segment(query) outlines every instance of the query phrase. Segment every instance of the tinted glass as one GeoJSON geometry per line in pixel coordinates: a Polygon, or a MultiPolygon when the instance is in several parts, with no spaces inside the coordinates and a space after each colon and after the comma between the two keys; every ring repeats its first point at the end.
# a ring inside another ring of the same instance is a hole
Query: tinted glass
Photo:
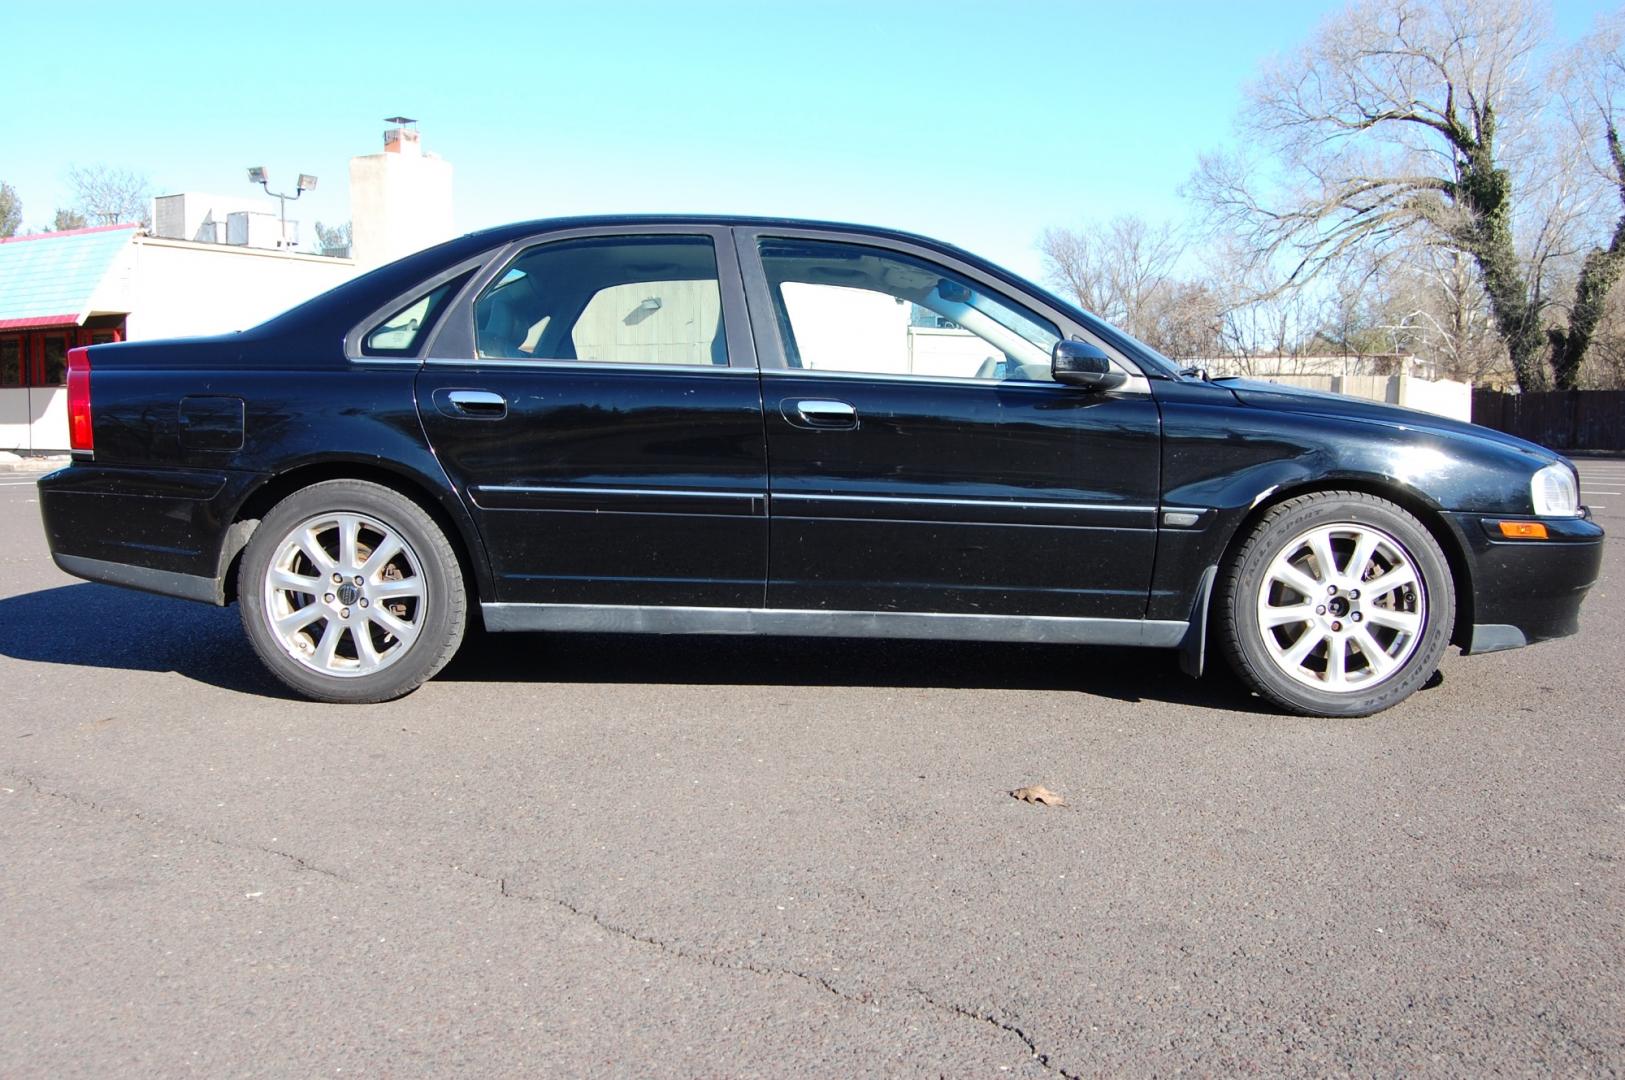
{"type": "Polygon", "coordinates": [[[760,244],[763,266],[771,288],[789,366],[796,368],[918,376],[1049,381],[1051,352],[1061,333],[1053,323],[941,266],[885,249],[829,242],[768,239],[760,244]]]}
{"type": "Polygon", "coordinates": [[[538,245],[521,252],[475,302],[476,349],[479,357],[637,364],[720,365],[728,364],[714,246],[704,237],[662,236],[582,239],[538,245]]]}
{"type": "Polygon", "coordinates": [[[362,350],[365,355],[411,355],[431,328],[452,293],[467,279],[466,275],[445,283],[408,304],[375,326],[364,338],[362,350]]]}

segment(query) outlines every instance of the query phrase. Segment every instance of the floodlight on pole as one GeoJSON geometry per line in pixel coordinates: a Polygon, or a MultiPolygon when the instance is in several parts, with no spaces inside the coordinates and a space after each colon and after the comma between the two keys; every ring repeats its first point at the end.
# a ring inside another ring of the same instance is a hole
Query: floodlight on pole
{"type": "Polygon", "coordinates": [[[270,191],[268,184],[268,174],[265,166],[247,168],[249,182],[260,184],[267,194],[278,198],[280,207],[281,247],[287,248],[286,229],[286,203],[290,198],[296,201],[307,191],[315,189],[317,185],[317,176],[299,173],[296,185],[296,191],[291,194],[270,191]]]}

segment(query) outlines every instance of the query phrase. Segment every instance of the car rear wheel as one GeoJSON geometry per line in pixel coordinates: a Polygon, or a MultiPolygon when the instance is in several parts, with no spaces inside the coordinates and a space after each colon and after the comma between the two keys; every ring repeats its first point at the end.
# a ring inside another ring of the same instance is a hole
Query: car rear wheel
{"type": "Polygon", "coordinates": [[[389,488],[355,479],[317,483],[286,498],[265,517],[250,539],[239,577],[239,598],[245,629],[259,657],[279,679],[304,696],[327,702],[362,703],[386,701],[408,693],[437,672],[451,658],[462,638],[466,620],[466,598],[458,559],[441,529],[421,507],[389,488]]]}
{"type": "Polygon", "coordinates": [[[1455,616],[1454,588],[1447,561],[1435,538],[1413,515],[1394,503],[1362,492],[1320,492],[1288,500],[1271,509],[1237,551],[1221,581],[1219,638],[1235,670],[1255,691],[1287,710],[1313,716],[1363,716],[1385,709],[1408,697],[1432,675],[1448,643],[1455,616]]]}

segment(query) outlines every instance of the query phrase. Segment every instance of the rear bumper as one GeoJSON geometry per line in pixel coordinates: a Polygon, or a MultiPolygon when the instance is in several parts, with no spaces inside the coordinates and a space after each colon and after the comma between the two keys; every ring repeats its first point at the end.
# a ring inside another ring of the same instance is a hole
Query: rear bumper
{"type": "Polygon", "coordinates": [[[1459,643],[1467,654],[1514,648],[1576,633],[1579,626],[1579,612],[1585,596],[1600,572],[1604,531],[1590,519],[1544,519],[1550,538],[1543,541],[1512,541],[1499,538],[1499,524],[1505,516],[1457,514],[1448,515],[1471,560],[1470,626],[1459,643]]]}
{"type": "Polygon", "coordinates": [[[257,474],[219,471],[134,468],[77,463],[39,480],[41,516],[54,562],[66,572],[85,579],[215,604],[224,604],[224,572],[247,538],[242,527],[231,525],[238,505],[259,479],[257,474]]]}

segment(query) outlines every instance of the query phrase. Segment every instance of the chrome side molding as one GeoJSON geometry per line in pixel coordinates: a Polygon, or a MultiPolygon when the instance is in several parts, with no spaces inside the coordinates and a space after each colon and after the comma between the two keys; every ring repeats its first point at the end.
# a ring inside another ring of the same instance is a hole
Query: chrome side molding
{"type": "Polygon", "coordinates": [[[492,631],[560,631],[610,633],[764,635],[827,637],[859,637],[1176,647],[1185,639],[1189,624],[1185,621],[1002,615],[741,608],[523,603],[483,603],[485,626],[492,631]]]}

